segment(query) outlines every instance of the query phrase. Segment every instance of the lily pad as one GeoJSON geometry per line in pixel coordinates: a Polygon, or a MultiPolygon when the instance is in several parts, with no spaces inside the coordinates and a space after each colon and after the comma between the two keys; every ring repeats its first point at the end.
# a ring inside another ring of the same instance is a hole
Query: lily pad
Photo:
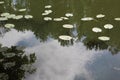
{"type": "Polygon", "coordinates": [[[1,16],[5,16],[3,17],[10,15],[10,13],[4,12],[6,13],[2,13],[1,16]]]}
{"type": "Polygon", "coordinates": [[[85,17],[80,19],[83,21],[91,21],[95,19],[91,17],[90,17],[85,17]]]}
{"type": "Polygon", "coordinates": [[[55,18],[52,20],[57,21],[62,21],[64,19],[60,18],[55,18]]]}
{"type": "Polygon", "coordinates": [[[66,20],[70,19],[67,17],[61,17],[62,19],[66,20]]]}
{"type": "Polygon", "coordinates": [[[59,36],[59,39],[64,40],[71,40],[73,38],[70,36],[66,35],[63,35],[59,36]]]}
{"type": "Polygon", "coordinates": [[[5,24],[5,27],[8,28],[14,28],[16,26],[14,24],[10,24],[9,23],[5,24]]]}
{"type": "Polygon", "coordinates": [[[26,20],[27,19],[30,19],[34,17],[31,15],[25,15],[26,20]]]}
{"type": "Polygon", "coordinates": [[[4,1],[0,1],[0,4],[4,4],[4,1]]]}
{"type": "Polygon", "coordinates": [[[115,19],[113,20],[120,21],[120,18],[113,18],[115,19]]]}
{"type": "Polygon", "coordinates": [[[73,13],[66,13],[65,16],[68,17],[72,17],[73,15],[73,13]]]}
{"type": "Polygon", "coordinates": [[[97,38],[100,40],[105,41],[109,41],[110,39],[110,37],[105,36],[101,36],[97,38]]]}
{"type": "Polygon", "coordinates": [[[5,21],[9,19],[5,17],[0,17],[0,21],[5,21]]]}
{"type": "Polygon", "coordinates": [[[18,16],[14,16],[13,19],[17,19],[16,20],[24,18],[23,17],[23,15],[16,15],[18,16]]]}
{"type": "Polygon", "coordinates": [[[26,9],[20,9],[17,11],[22,12],[26,11],[26,9]]]}
{"type": "Polygon", "coordinates": [[[49,21],[53,19],[50,17],[44,17],[45,22],[46,21],[49,21]]]}
{"type": "Polygon", "coordinates": [[[101,14],[96,15],[97,18],[102,18],[106,16],[102,14],[101,14]]]}
{"type": "Polygon", "coordinates": [[[52,10],[44,10],[46,11],[44,12],[49,14],[53,12],[52,10]]]}
{"type": "Polygon", "coordinates": [[[16,16],[15,14],[11,14],[6,16],[8,18],[12,18],[16,16]]]}
{"type": "Polygon", "coordinates": [[[51,8],[53,6],[49,5],[46,5],[45,8],[51,8]]]}
{"type": "Polygon", "coordinates": [[[64,24],[63,27],[66,28],[73,28],[73,25],[69,24],[64,24]]]}
{"type": "Polygon", "coordinates": [[[43,16],[48,15],[50,14],[48,13],[42,13],[43,16]]]}
{"type": "Polygon", "coordinates": [[[112,29],[113,27],[113,25],[111,24],[105,24],[104,27],[106,29],[112,29]]]}
{"type": "Polygon", "coordinates": [[[102,29],[97,27],[92,28],[92,31],[98,33],[98,32],[102,32],[102,29]]]}

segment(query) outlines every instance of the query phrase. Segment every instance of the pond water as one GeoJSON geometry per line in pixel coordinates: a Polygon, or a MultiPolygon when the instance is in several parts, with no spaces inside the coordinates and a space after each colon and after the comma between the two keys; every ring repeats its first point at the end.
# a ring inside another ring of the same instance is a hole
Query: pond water
{"type": "MultiPolygon", "coordinates": [[[[37,60],[33,65],[37,70],[32,74],[27,74],[24,80],[120,80],[120,34],[120,8],[119,6],[120,0],[34,0],[36,1],[31,0],[0,0],[0,2],[4,1],[4,3],[0,4],[0,14],[4,13],[8,13],[18,15],[30,15],[31,17],[17,19],[8,18],[10,19],[4,21],[0,20],[0,43],[2,47],[6,47],[10,48],[12,46],[24,47],[24,50],[27,55],[31,53],[35,53],[37,60]],[[13,28],[8,28],[4,26],[8,23],[16,25],[13,28]],[[97,27],[101,31],[92,30],[92,29],[97,27]],[[68,24],[67,28],[62,26],[65,24],[68,24]],[[104,28],[106,24],[108,24],[108,29],[104,28]],[[100,40],[99,37],[102,37],[103,35],[104,39],[100,40]],[[66,35],[70,38],[65,38],[64,35],[66,35]],[[63,35],[62,39],[59,36],[63,35]],[[67,40],[63,40],[64,38],[67,40]],[[104,38],[107,37],[107,39],[104,38]]],[[[15,80],[17,79],[12,79],[15,80]]]]}

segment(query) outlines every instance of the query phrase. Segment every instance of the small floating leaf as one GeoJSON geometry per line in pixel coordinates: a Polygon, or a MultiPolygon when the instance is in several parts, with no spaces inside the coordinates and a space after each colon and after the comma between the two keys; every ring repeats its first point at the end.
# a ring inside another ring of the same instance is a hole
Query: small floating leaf
{"type": "Polygon", "coordinates": [[[110,40],[110,37],[104,36],[100,36],[102,37],[98,37],[99,40],[106,41],[110,40]]]}
{"type": "Polygon", "coordinates": [[[11,18],[15,17],[15,14],[11,14],[6,16],[7,18],[11,18]]]}
{"type": "Polygon", "coordinates": [[[96,15],[97,18],[102,18],[106,16],[102,14],[101,14],[96,15]]]}
{"type": "Polygon", "coordinates": [[[0,4],[4,4],[4,1],[0,1],[0,4]]]}
{"type": "Polygon", "coordinates": [[[115,19],[113,20],[120,21],[120,18],[113,18],[115,19]]]}
{"type": "Polygon", "coordinates": [[[17,19],[16,20],[24,18],[23,17],[23,15],[16,15],[18,16],[14,16],[13,19],[17,19]]]}
{"type": "Polygon", "coordinates": [[[45,8],[51,8],[53,6],[49,5],[46,5],[45,8]]]}
{"type": "Polygon", "coordinates": [[[113,27],[113,25],[111,24],[105,24],[104,27],[106,29],[112,29],[113,27]]]}
{"type": "Polygon", "coordinates": [[[99,27],[95,27],[91,29],[93,30],[91,31],[98,33],[98,32],[102,32],[102,29],[98,28],[99,27]]]}
{"type": "Polygon", "coordinates": [[[22,12],[26,11],[26,9],[20,9],[17,11],[22,12]]]}
{"type": "Polygon", "coordinates": [[[73,25],[69,24],[64,24],[63,27],[66,28],[73,28],[73,25]]]}
{"type": "Polygon", "coordinates": [[[42,13],[43,17],[45,15],[49,15],[49,13],[42,13]]]}
{"type": "Polygon", "coordinates": [[[60,18],[55,18],[52,20],[57,21],[62,21],[64,19],[60,18]]]}
{"type": "Polygon", "coordinates": [[[25,15],[26,20],[27,19],[30,19],[34,17],[31,15],[25,15]]]}
{"type": "Polygon", "coordinates": [[[53,19],[50,17],[44,17],[45,22],[46,21],[49,21],[53,19]]]}
{"type": "Polygon", "coordinates": [[[0,21],[5,21],[9,19],[5,17],[0,17],[0,21]]]}
{"type": "Polygon", "coordinates": [[[71,40],[73,38],[71,36],[63,35],[59,36],[59,39],[64,40],[71,40]]]}
{"type": "Polygon", "coordinates": [[[66,20],[70,19],[66,17],[61,17],[62,19],[66,20]]]}
{"type": "Polygon", "coordinates": [[[71,13],[66,13],[65,16],[68,17],[72,17],[74,15],[71,13]]]}
{"type": "Polygon", "coordinates": [[[10,24],[9,23],[5,24],[5,27],[8,28],[14,28],[16,26],[14,24],[10,24]]]}
{"type": "Polygon", "coordinates": [[[49,14],[53,12],[52,10],[44,10],[46,11],[44,12],[49,14]]]}
{"type": "Polygon", "coordinates": [[[11,14],[9,13],[5,12],[7,13],[2,13],[1,16],[7,16],[11,14]]]}
{"type": "Polygon", "coordinates": [[[90,21],[95,19],[91,17],[90,17],[85,17],[80,19],[83,21],[90,21]]]}

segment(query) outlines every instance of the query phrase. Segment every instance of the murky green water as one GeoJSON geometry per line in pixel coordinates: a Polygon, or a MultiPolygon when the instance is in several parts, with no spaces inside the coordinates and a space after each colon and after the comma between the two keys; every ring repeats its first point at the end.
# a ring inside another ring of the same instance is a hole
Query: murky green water
{"type": "MultiPolygon", "coordinates": [[[[36,70],[34,73],[30,74],[23,74],[26,76],[24,80],[120,80],[120,39],[119,41],[120,33],[120,21],[114,19],[120,17],[120,9],[119,5],[120,1],[118,0],[58,0],[34,0],[36,1],[30,0],[2,0],[5,2],[1,4],[0,5],[0,14],[7,12],[11,14],[20,15],[31,15],[34,17],[29,19],[22,18],[17,20],[15,19],[9,19],[4,21],[0,21],[0,40],[1,48],[0,52],[1,54],[5,53],[9,53],[9,51],[13,53],[18,53],[16,49],[12,50],[11,46],[15,46],[24,48],[25,54],[27,55],[31,53],[35,53],[35,55],[37,58],[36,62],[32,65],[36,70]],[[72,39],[68,40],[62,40],[58,37],[62,35],[66,35],[72,37],[72,39]],[[16,27],[10,29],[5,27],[6,22],[7,23],[14,24],[15,26],[16,27]],[[98,33],[93,32],[92,30],[94,27],[98,27],[98,28],[102,29],[102,32],[98,33]],[[109,37],[110,40],[104,41],[97,39],[101,36],[105,36],[109,37]],[[104,26],[106,24],[112,24],[114,28],[110,29],[105,29],[104,26]],[[81,19],[85,17],[91,17],[95,19],[88,21],[82,21],[81,19]],[[64,23],[65,24],[69,24],[73,25],[73,28],[67,29],[69,28],[63,28],[64,23]],[[95,16],[99,14],[102,14],[106,16],[102,18],[98,18],[95,16]],[[60,21],[56,21],[53,19],[59,18],[64,17],[68,19],[63,19],[60,21]],[[46,12],[44,11],[49,10],[53,11],[51,12],[46,15],[41,15],[46,12]],[[68,17],[65,16],[66,12],[72,14],[72,16],[68,17]],[[3,48],[3,47],[7,47],[10,49],[6,51],[4,53],[3,48]],[[43,19],[46,17],[52,18],[51,19],[47,21],[43,19]],[[48,8],[45,8],[46,4],[52,6],[48,8]],[[24,9],[26,10],[20,12],[19,9],[24,9]]],[[[5,63],[7,62],[3,61],[4,62],[1,61],[7,59],[0,56],[0,65],[5,63]]],[[[11,58],[12,61],[16,60],[25,62],[28,64],[27,61],[29,62],[27,59],[23,61],[23,59],[18,60],[14,59],[11,58]]],[[[0,80],[2,79],[1,74],[2,76],[4,71],[0,71],[0,80]]],[[[10,80],[16,80],[13,75],[13,79],[7,79],[10,80]]],[[[15,66],[14,69],[18,70],[15,66]]],[[[0,70],[2,70],[1,66],[0,66],[0,70]]],[[[7,74],[7,69],[6,72],[7,74]]]]}

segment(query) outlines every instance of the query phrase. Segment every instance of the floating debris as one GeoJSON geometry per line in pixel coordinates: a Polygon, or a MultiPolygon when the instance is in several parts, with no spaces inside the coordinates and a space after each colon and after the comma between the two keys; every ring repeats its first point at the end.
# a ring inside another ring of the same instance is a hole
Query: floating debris
{"type": "Polygon", "coordinates": [[[98,32],[102,32],[102,29],[97,27],[92,28],[92,31],[98,33],[98,32]]]}
{"type": "Polygon", "coordinates": [[[15,14],[11,14],[6,16],[8,18],[12,18],[16,16],[15,14]]]}
{"type": "Polygon", "coordinates": [[[68,17],[72,17],[73,15],[73,13],[66,13],[65,16],[68,17]]]}
{"type": "Polygon", "coordinates": [[[14,16],[13,19],[17,19],[16,20],[24,18],[23,17],[23,15],[16,15],[18,16],[14,16]]]}
{"type": "Polygon", "coordinates": [[[0,17],[0,21],[5,21],[9,19],[5,17],[0,17]]]}
{"type": "Polygon", "coordinates": [[[70,19],[66,17],[61,17],[62,19],[66,20],[70,19]]]}
{"type": "Polygon", "coordinates": [[[10,24],[9,23],[5,24],[5,27],[8,28],[14,28],[16,26],[14,24],[10,24]]]}
{"type": "Polygon", "coordinates": [[[25,15],[26,20],[27,19],[30,19],[34,17],[31,15],[25,15]]]}
{"type": "Polygon", "coordinates": [[[49,5],[46,5],[45,8],[51,8],[53,6],[49,5]]]}
{"type": "Polygon", "coordinates": [[[3,17],[10,15],[10,13],[4,12],[6,13],[2,13],[1,16],[5,16],[3,17]]]}
{"type": "Polygon", "coordinates": [[[59,39],[64,40],[71,40],[73,38],[71,36],[63,35],[59,36],[59,39]]]}
{"type": "Polygon", "coordinates": [[[73,28],[73,25],[69,24],[64,24],[63,27],[66,28],[73,28]]]}
{"type": "Polygon", "coordinates": [[[64,19],[60,18],[55,18],[52,20],[57,21],[62,21],[64,19]]]}
{"type": "Polygon", "coordinates": [[[120,18],[113,18],[115,19],[113,20],[120,21],[120,18]]]}
{"type": "Polygon", "coordinates": [[[106,41],[110,40],[110,37],[104,36],[100,36],[102,37],[98,37],[99,40],[106,41]]]}
{"type": "Polygon", "coordinates": [[[26,9],[20,9],[17,11],[22,12],[26,11],[26,9]]]}
{"type": "Polygon", "coordinates": [[[46,21],[49,21],[53,19],[50,17],[44,17],[45,22],[46,21]]]}
{"type": "Polygon", "coordinates": [[[106,16],[102,14],[101,14],[96,15],[97,18],[102,18],[106,16]]]}
{"type": "Polygon", "coordinates": [[[0,1],[0,4],[4,4],[4,1],[0,1]]]}
{"type": "Polygon", "coordinates": [[[113,25],[111,24],[105,24],[104,27],[106,29],[112,29],[113,27],[113,25]]]}
{"type": "Polygon", "coordinates": [[[80,19],[83,21],[90,21],[95,19],[91,17],[90,17],[85,17],[80,19]]]}

